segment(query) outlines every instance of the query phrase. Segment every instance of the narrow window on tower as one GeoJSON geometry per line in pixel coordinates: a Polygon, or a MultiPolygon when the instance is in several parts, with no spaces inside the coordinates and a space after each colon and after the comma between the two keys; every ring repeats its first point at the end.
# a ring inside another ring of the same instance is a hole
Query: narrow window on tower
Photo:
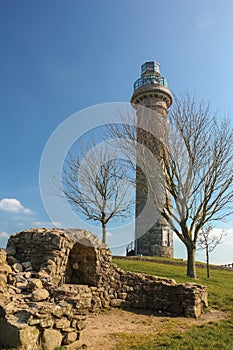
{"type": "Polygon", "coordinates": [[[169,228],[165,227],[166,228],[162,228],[162,246],[170,246],[169,228]]]}

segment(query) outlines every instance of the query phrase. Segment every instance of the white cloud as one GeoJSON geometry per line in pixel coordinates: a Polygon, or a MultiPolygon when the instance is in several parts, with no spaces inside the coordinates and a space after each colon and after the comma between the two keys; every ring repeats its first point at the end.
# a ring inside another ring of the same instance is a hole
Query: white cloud
{"type": "Polygon", "coordinates": [[[233,228],[214,228],[213,227],[212,234],[216,236],[217,235],[219,235],[223,233],[224,235],[222,239],[222,242],[229,245],[233,244],[233,228]]]}
{"type": "Polygon", "coordinates": [[[1,238],[6,239],[7,238],[8,239],[10,235],[6,232],[0,232],[0,239],[3,239],[1,238]]]}
{"type": "Polygon", "coordinates": [[[110,232],[106,232],[106,236],[108,237],[112,237],[112,233],[110,232]]]}
{"type": "Polygon", "coordinates": [[[26,208],[22,205],[20,201],[14,198],[5,198],[1,200],[0,201],[0,210],[8,212],[16,213],[31,214],[33,213],[30,209],[26,208]]]}

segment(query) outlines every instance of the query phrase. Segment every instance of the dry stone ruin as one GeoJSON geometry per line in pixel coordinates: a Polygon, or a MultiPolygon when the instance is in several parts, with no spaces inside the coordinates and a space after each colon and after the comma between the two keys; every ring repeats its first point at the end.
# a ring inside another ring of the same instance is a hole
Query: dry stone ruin
{"type": "Polygon", "coordinates": [[[180,315],[188,317],[198,317],[207,305],[207,292],[204,286],[190,283],[184,284],[177,284],[174,280],[120,270],[112,261],[111,253],[107,246],[102,244],[94,234],[84,230],[66,229],[44,229],[32,229],[17,233],[9,238],[6,251],[0,249],[0,344],[2,348],[16,348],[28,350],[40,349],[53,350],[61,345],[69,349],[76,349],[82,344],[81,333],[89,313],[108,307],[150,308],[173,316],[180,315]]]}

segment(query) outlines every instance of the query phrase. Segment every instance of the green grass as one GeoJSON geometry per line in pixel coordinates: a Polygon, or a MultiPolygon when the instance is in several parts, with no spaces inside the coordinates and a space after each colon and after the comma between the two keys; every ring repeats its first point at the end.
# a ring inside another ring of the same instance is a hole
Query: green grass
{"type": "Polygon", "coordinates": [[[205,269],[197,269],[198,280],[192,280],[186,276],[186,266],[167,265],[163,263],[138,261],[134,259],[126,260],[114,259],[114,262],[121,268],[130,271],[155,275],[162,277],[174,278],[178,283],[192,282],[207,285],[209,303],[210,307],[218,310],[227,311],[229,315],[228,319],[217,322],[211,322],[201,326],[195,326],[190,330],[186,331],[174,330],[175,318],[168,318],[164,332],[155,337],[153,334],[141,334],[135,335],[132,340],[132,335],[125,333],[120,335],[118,350],[162,350],[162,349],[177,350],[233,350],[233,273],[225,270],[211,270],[211,277],[207,279],[205,269]]]}
{"type": "MultiPolygon", "coordinates": [[[[182,264],[186,265],[187,261],[183,259],[179,258],[171,258],[155,256],[141,256],[143,257],[137,256],[131,256],[130,259],[133,260],[147,260],[164,263],[171,264],[177,263],[178,264],[182,264]]],[[[206,264],[205,262],[197,261],[196,259],[196,263],[205,266],[206,264]]],[[[129,259],[129,257],[121,257],[122,261],[123,260],[129,259]]],[[[114,258],[118,260],[121,259],[116,256],[114,258]]],[[[210,263],[210,266],[214,266],[216,265],[211,265],[210,263]]]]}
{"type": "Polygon", "coordinates": [[[171,350],[232,350],[233,346],[232,342],[233,336],[233,320],[226,320],[218,323],[209,323],[205,325],[193,327],[192,331],[183,332],[183,333],[166,331],[167,334],[160,334],[155,337],[153,334],[137,335],[133,336],[129,334],[124,334],[120,337],[120,341],[117,347],[117,350],[162,350],[166,349],[171,350]]]}
{"type": "Polygon", "coordinates": [[[145,258],[154,260],[159,261],[177,262],[184,262],[184,260],[179,258],[169,258],[165,257],[153,256],[139,257],[141,256],[131,256],[130,259],[135,260],[142,258],[143,259],[145,258]]]}

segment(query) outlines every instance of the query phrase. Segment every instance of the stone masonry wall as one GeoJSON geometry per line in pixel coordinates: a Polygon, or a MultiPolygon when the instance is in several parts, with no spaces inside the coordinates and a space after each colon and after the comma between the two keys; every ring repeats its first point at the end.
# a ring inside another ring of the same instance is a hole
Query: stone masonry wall
{"type": "Polygon", "coordinates": [[[111,262],[111,251],[97,239],[95,235],[85,230],[32,229],[15,234],[10,238],[7,247],[7,264],[5,251],[0,249],[0,344],[5,347],[17,347],[28,350],[41,348],[52,350],[61,345],[69,349],[76,349],[81,343],[80,335],[85,323],[85,319],[90,312],[109,307],[148,308],[156,310],[169,315],[181,315],[189,317],[197,317],[201,314],[203,307],[207,306],[207,295],[205,287],[195,284],[177,284],[175,280],[124,271],[111,262]]]}

